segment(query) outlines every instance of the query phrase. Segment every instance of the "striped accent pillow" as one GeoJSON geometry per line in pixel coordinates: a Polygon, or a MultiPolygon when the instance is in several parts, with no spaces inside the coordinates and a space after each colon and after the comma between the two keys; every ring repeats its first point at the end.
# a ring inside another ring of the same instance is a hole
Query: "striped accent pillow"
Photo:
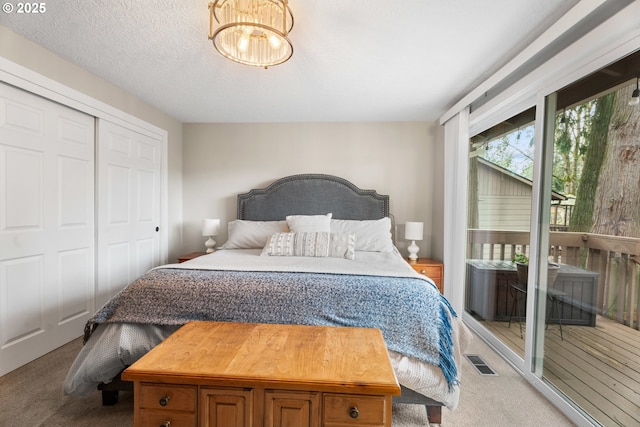
{"type": "Polygon", "coordinates": [[[266,256],[291,256],[314,257],[333,257],[351,259],[355,259],[355,234],[337,234],[326,232],[290,232],[286,233],[276,233],[271,236],[263,250],[261,255],[266,256]]]}

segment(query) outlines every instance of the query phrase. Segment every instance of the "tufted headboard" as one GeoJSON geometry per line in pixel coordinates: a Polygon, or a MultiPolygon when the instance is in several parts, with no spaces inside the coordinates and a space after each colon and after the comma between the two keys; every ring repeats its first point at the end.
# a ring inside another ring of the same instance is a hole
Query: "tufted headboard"
{"type": "Polygon", "coordinates": [[[301,174],[285,177],[277,180],[263,189],[255,189],[237,196],[237,219],[260,221],[269,221],[284,220],[287,215],[310,215],[325,214],[331,212],[334,219],[366,220],[378,219],[389,216],[389,196],[379,194],[373,190],[362,190],[350,182],[342,178],[330,175],[318,174],[301,174]]]}

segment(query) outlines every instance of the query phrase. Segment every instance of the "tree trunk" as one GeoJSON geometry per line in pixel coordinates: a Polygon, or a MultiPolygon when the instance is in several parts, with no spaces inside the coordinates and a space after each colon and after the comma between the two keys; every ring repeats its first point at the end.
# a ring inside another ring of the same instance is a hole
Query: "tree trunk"
{"type": "Polygon", "coordinates": [[[593,217],[593,223],[591,231],[595,233],[617,236],[640,237],[640,108],[636,106],[629,106],[628,102],[635,85],[619,90],[614,101],[608,135],[608,142],[597,186],[593,217]]]}
{"type": "Polygon", "coordinates": [[[608,135],[611,116],[615,94],[611,93],[596,100],[594,116],[592,124],[590,141],[586,150],[582,172],[576,193],[576,197],[575,206],[570,219],[569,231],[578,232],[585,232],[590,231],[593,223],[593,216],[596,191],[599,179],[601,169],[607,146],[608,135]]]}

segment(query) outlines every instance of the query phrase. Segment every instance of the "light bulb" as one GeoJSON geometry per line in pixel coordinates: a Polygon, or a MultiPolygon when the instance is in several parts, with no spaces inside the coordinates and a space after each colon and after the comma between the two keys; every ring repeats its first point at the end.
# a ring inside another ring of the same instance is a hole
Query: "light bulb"
{"type": "Polygon", "coordinates": [[[280,38],[273,34],[271,34],[268,38],[269,42],[272,47],[272,48],[277,49],[281,46],[281,42],[280,38]]]}
{"type": "Polygon", "coordinates": [[[238,50],[244,52],[247,50],[249,44],[250,38],[252,31],[252,29],[248,27],[244,27],[242,35],[240,38],[238,42],[238,50]]]}

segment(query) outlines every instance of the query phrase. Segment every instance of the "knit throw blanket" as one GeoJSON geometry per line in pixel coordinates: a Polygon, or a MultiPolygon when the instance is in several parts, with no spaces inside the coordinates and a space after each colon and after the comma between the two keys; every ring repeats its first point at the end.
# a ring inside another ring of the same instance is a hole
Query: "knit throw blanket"
{"type": "Polygon", "coordinates": [[[441,368],[450,388],[458,383],[458,372],[454,361],[451,317],[457,315],[447,301],[430,282],[419,278],[370,276],[316,273],[218,271],[212,270],[168,269],[153,269],[124,289],[97,312],[87,323],[85,330],[86,341],[97,324],[115,322],[166,325],[181,325],[195,320],[264,323],[364,327],[377,328],[381,330],[388,349],[441,368]]]}

